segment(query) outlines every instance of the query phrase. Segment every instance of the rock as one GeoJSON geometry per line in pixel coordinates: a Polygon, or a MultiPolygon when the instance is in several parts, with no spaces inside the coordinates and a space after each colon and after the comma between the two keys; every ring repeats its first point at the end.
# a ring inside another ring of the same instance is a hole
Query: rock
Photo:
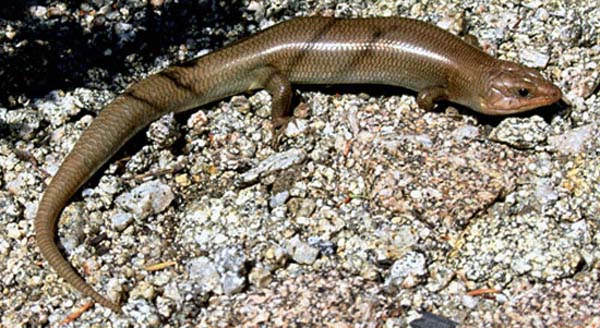
{"type": "Polygon", "coordinates": [[[411,251],[407,253],[401,258],[399,260],[395,261],[390,270],[390,272],[385,282],[386,286],[400,288],[410,288],[415,286],[418,284],[420,277],[424,276],[427,272],[426,266],[426,259],[424,255],[420,253],[411,251]]]}
{"type": "Polygon", "coordinates": [[[288,242],[289,247],[291,250],[292,257],[295,262],[302,264],[313,264],[319,254],[319,249],[312,246],[307,243],[300,240],[298,236],[296,236],[288,242]]]}
{"type": "Polygon", "coordinates": [[[554,147],[558,152],[564,155],[574,155],[578,154],[584,150],[586,145],[598,134],[599,126],[598,124],[588,124],[571,130],[559,135],[551,136],[548,139],[548,143],[554,147]]]}
{"type": "Polygon", "coordinates": [[[187,269],[191,279],[195,281],[206,291],[212,291],[218,294],[222,294],[221,282],[221,278],[219,273],[214,262],[207,257],[199,257],[195,258],[188,262],[187,269]]]}
{"type": "Polygon", "coordinates": [[[259,178],[267,175],[276,171],[284,170],[292,166],[300,163],[304,161],[307,155],[305,151],[301,149],[291,149],[287,151],[273,154],[261,162],[254,168],[249,170],[240,176],[240,181],[244,183],[250,183],[257,180],[259,178]]]}
{"type": "Polygon", "coordinates": [[[242,291],[246,284],[246,280],[244,277],[237,274],[233,272],[227,272],[222,275],[221,280],[222,289],[225,294],[233,294],[238,293],[242,291]]]}
{"type": "Polygon", "coordinates": [[[489,138],[492,140],[505,143],[520,149],[529,149],[541,144],[546,140],[549,127],[547,123],[539,116],[531,116],[533,117],[523,119],[514,117],[503,120],[498,126],[491,131],[489,138]]]}
{"type": "Polygon", "coordinates": [[[306,120],[302,119],[294,119],[288,124],[285,131],[285,135],[290,138],[297,137],[297,136],[305,134],[309,126],[306,120]]]}
{"type": "Polygon", "coordinates": [[[466,139],[473,139],[479,136],[479,130],[477,127],[470,125],[464,125],[452,131],[451,135],[454,139],[458,141],[466,139]]]}
{"type": "Polygon", "coordinates": [[[271,273],[267,270],[263,268],[259,267],[254,267],[251,271],[249,275],[249,282],[259,288],[263,288],[269,284],[272,280],[272,278],[271,273]]]}
{"type": "Polygon", "coordinates": [[[227,247],[222,249],[216,254],[215,263],[217,264],[219,271],[224,272],[229,272],[240,273],[245,271],[245,266],[246,258],[245,256],[239,247],[227,247]]]}
{"type": "Polygon", "coordinates": [[[142,184],[132,190],[117,197],[116,202],[119,206],[128,210],[134,214],[137,218],[142,218],[162,212],[167,208],[174,199],[174,195],[169,186],[157,180],[153,180],[142,184]]]}
{"type": "Polygon", "coordinates": [[[169,147],[175,143],[180,136],[179,126],[177,122],[174,117],[174,113],[170,113],[163,116],[158,120],[152,123],[148,129],[146,134],[149,140],[150,140],[156,144],[162,149],[169,147]]]}
{"type": "Polygon", "coordinates": [[[138,325],[145,327],[159,327],[161,322],[156,307],[148,301],[143,299],[139,299],[128,303],[132,305],[132,309],[127,311],[127,315],[138,325]]]}
{"type": "Polygon", "coordinates": [[[462,305],[470,309],[474,309],[477,305],[479,302],[478,298],[467,295],[463,295],[462,298],[462,305]]]}
{"type": "Polygon", "coordinates": [[[142,281],[136,285],[130,293],[130,297],[133,299],[141,298],[150,301],[154,298],[155,294],[155,290],[153,286],[149,283],[145,281],[142,281]]]}
{"type": "Polygon", "coordinates": [[[429,272],[430,272],[427,286],[425,287],[429,290],[433,292],[437,292],[447,286],[454,276],[454,271],[448,266],[442,262],[433,262],[428,268],[429,272]]]}
{"type": "Polygon", "coordinates": [[[546,67],[550,58],[549,55],[540,52],[532,49],[520,49],[519,56],[521,60],[526,66],[536,68],[542,68],[546,67]]]}
{"type": "Polygon", "coordinates": [[[126,229],[133,221],[133,216],[129,213],[119,211],[111,217],[111,223],[114,228],[119,231],[122,231],[126,229]]]}
{"type": "Polygon", "coordinates": [[[272,196],[269,202],[269,207],[274,208],[283,205],[289,198],[289,191],[282,191],[272,196]]]}

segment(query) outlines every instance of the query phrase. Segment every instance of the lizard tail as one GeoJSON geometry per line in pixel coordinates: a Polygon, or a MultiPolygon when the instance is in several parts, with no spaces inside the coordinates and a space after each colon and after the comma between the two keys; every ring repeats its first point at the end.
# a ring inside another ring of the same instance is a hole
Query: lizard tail
{"type": "Polygon", "coordinates": [[[184,103],[172,100],[177,97],[189,100],[189,92],[178,91],[173,83],[157,74],[135,84],[112,102],[101,112],[81,136],[49,184],[39,204],[35,222],[36,241],[41,253],[51,266],[63,279],[85,295],[91,297],[97,302],[117,312],[121,311],[120,306],[101,295],[88,285],[61,253],[55,241],[55,233],[58,219],[62,210],[78,189],[129,139],[141,129],[163,114],[183,107],[184,103]]]}

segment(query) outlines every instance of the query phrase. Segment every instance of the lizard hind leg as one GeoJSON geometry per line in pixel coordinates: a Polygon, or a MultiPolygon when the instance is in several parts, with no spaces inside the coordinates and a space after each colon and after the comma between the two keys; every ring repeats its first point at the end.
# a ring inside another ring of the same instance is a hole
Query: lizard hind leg
{"type": "Polygon", "coordinates": [[[279,143],[288,124],[292,118],[291,102],[292,96],[292,87],[287,77],[273,68],[266,77],[264,85],[266,91],[269,92],[272,98],[272,125],[273,147],[276,148],[279,143]]]}

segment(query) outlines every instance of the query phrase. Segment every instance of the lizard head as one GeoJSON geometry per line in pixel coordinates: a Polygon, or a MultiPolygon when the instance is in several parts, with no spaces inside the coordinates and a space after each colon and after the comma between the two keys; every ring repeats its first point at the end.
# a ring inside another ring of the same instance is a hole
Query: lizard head
{"type": "Polygon", "coordinates": [[[562,96],[560,89],[545,79],[538,71],[515,63],[504,61],[500,61],[488,74],[482,92],[479,96],[479,111],[485,114],[492,115],[507,115],[521,112],[552,104],[558,101],[562,96]]]}

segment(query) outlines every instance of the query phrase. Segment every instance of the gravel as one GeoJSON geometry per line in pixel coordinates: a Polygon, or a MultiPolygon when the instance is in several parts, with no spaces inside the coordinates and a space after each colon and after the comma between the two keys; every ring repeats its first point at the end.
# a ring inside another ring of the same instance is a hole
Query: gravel
{"type": "Polygon", "coordinates": [[[150,0],[92,0],[79,3],[19,1],[0,9],[0,142],[0,327],[57,326],[89,301],[63,283],[36,250],[33,223],[39,197],[78,137],[107,102],[130,83],[171,64],[211,51],[280,21],[297,16],[320,15],[344,17],[407,16],[430,22],[458,34],[473,34],[488,53],[537,68],[563,90],[564,104],[511,118],[490,118],[449,107],[443,112],[427,113],[417,107],[413,96],[361,86],[351,89],[334,86],[294,91],[296,120],[288,127],[276,151],[268,130],[271,100],[265,91],[228,98],[181,115],[165,115],[123,148],[72,200],[61,216],[57,235],[66,257],[93,287],[123,305],[124,315],[116,315],[101,306],[90,307],[66,327],[282,326],[401,327],[421,317],[422,310],[468,326],[594,327],[600,325],[600,97],[600,9],[594,0],[582,0],[574,7],[566,1],[492,1],[484,5],[475,0],[397,1],[322,0],[314,1],[242,0],[238,2],[150,0]]]}

